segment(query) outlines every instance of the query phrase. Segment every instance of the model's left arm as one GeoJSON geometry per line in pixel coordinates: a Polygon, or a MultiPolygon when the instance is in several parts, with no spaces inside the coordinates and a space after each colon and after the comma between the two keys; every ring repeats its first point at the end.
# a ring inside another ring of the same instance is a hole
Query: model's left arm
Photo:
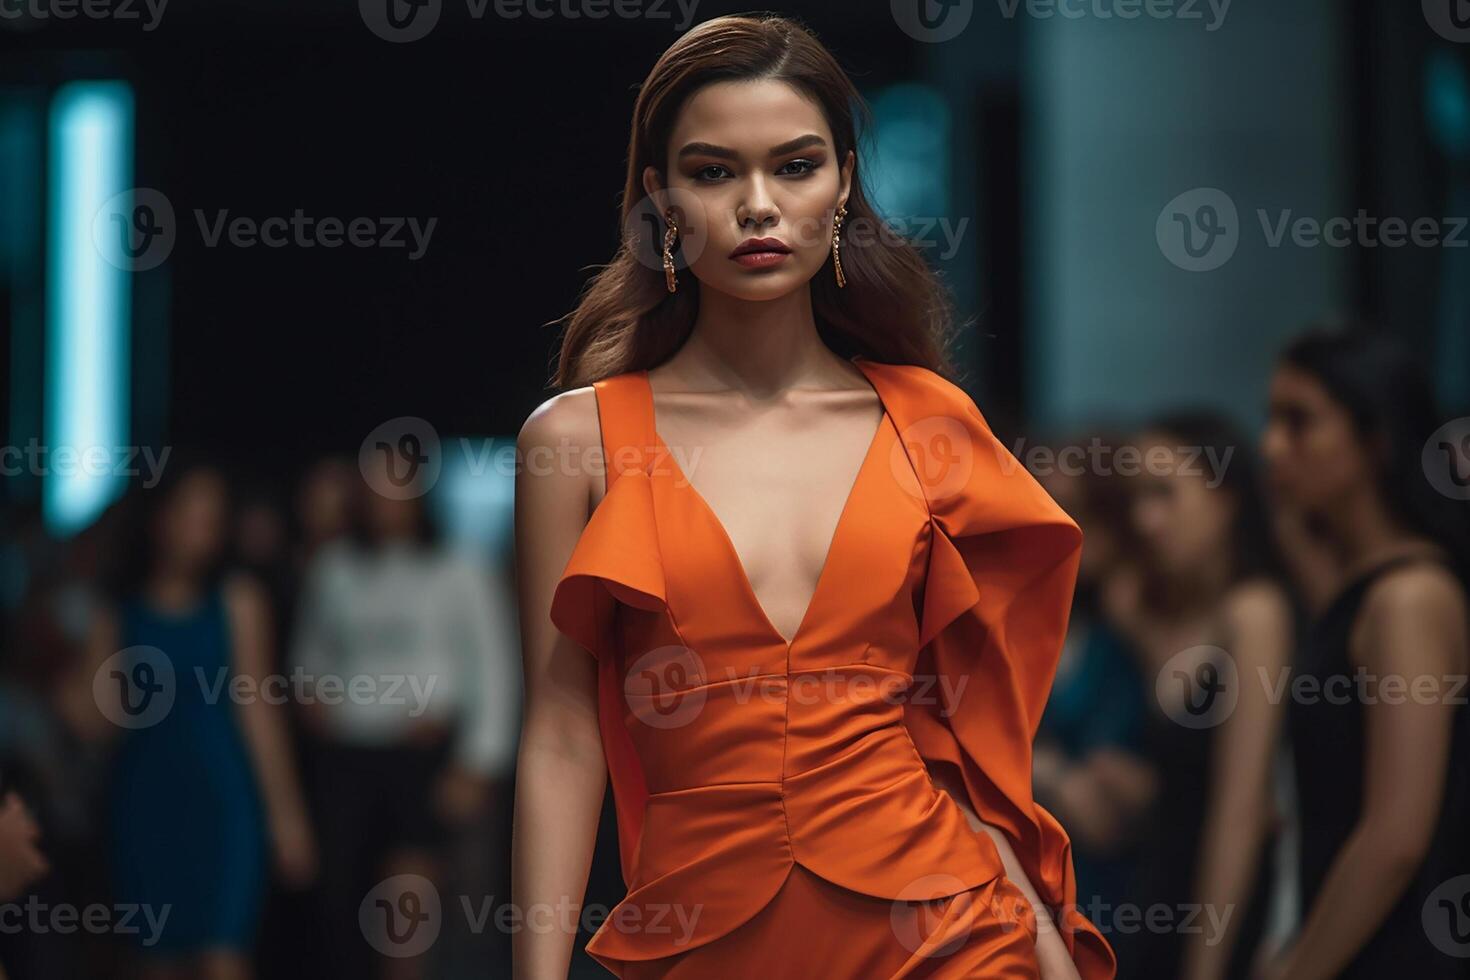
{"type": "Polygon", "coordinates": [[[1006,876],[1023,892],[1035,915],[1037,929],[1036,952],[1043,980],[1081,980],[1076,965],[1043,901],[1030,881],[1004,832],[999,828],[980,819],[967,800],[962,779],[956,767],[949,763],[935,763],[930,765],[936,784],[951,796],[966,816],[972,828],[987,833],[995,844],[1004,864],[1006,876]]]}

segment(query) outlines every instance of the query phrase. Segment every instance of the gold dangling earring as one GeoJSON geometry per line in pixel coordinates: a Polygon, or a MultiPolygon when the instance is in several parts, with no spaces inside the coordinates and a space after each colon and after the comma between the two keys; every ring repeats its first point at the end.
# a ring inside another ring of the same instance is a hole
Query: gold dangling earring
{"type": "Polygon", "coordinates": [[[840,234],[841,226],[846,214],[845,204],[840,207],[835,216],[832,238],[833,259],[837,283],[840,288],[844,288],[846,282],[840,259],[840,234]]]}
{"type": "Polygon", "coordinates": [[[675,220],[673,207],[668,207],[665,212],[665,216],[668,223],[663,242],[662,258],[668,292],[673,293],[677,291],[677,282],[672,252],[672,247],[678,235],[678,229],[675,220]]]}

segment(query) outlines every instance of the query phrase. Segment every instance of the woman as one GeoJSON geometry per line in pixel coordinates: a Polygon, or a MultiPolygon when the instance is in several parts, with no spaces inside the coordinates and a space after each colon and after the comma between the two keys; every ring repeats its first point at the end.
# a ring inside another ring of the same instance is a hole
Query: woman
{"type": "MultiPolygon", "coordinates": [[[[1283,711],[1268,682],[1286,669],[1294,623],[1288,598],[1280,584],[1254,469],[1239,438],[1225,421],[1208,412],[1186,412],[1155,421],[1137,439],[1143,470],[1136,480],[1131,522],[1142,546],[1136,574],[1121,577],[1108,602],[1140,657],[1153,695],[1143,751],[1154,767],[1145,851],[1134,891],[1144,917],[1162,916],[1167,928],[1142,927],[1118,942],[1127,977],[1200,979],[1247,976],[1264,926],[1270,890],[1273,764],[1283,711]]],[[[1138,798],[1136,773],[1122,770],[1102,777],[1121,798],[1138,798]]]]}
{"type": "Polygon", "coordinates": [[[1439,425],[1428,380],[1405,346],[1360,326],[1342,330],[1315,329],[1286,348],[1272,382],[1269,420],[1263,442],[1275,499],[1291,526],[1304,531],[1301,568],[1335,567],[1338,575],[1329,588],[1303,591],[1331,596],[1320,608],[1292,678],[1289,720],[1302,833],[1299,866],[1303,920],[1297,937],[1264,971],[1268,978],[1463,977],[1463,941],[1446,915],[1464,895],[1435,890],[1470,869],[1463,837],[1470,809],[1466,708],[1457,681],[1467,670],[1466,504],[1436,491],[1430,471],[1450,485],[1451,467],[1466,465],[1429,441],[1439,425]]]}
{"type": "Polygon", "coordinates": [[[208,465],[176,465],[159,485],[137,496],[136,540],[118,577],[118,607],[97,616],[89,644],[98,704],[121,733],[114,758],[111,785],[111,865],[115,899],[152,911],[161,920],[161,935],[140,929],[146,976],[234,980],[251,976],[250,959],[261,907],[269,848],[285,881],[302,884],[314,873],[315,853],[280,712],[261,692],[272,661],[270,611],[262,589],[246,576],[225,574],[224,557],[230,500],[224,475],[208,465]]]}
{"type": "MultiPolygon", "coordinates": [[[[1138,754],[1148,701],[1137,658],[1102,607],[1102,599],[1116,575],[1125,574],[1138,548],[1128,520],[1130,500],[1127,482],[1097,467],[1086,468],[1062,461],[1037,475],[1042,486],[1077,522],[1085,537],[1067,635],[1034,750],[1034,796],[1061,819],[1071,835],[1078,888],[1087,901],[1096,900],[1114,909],[1131,898],[1129,884],[1137,859],[1138,815],[1118,798],[1113,785],[1120,770],[1147,771],[1147,764],[1138,754]]],[[[1069,444],[1116,446],[1121,441],[1100,432],[1069,444]]]]}
{"type": "MultiPolygon", "coordinates": [[[[424,976],[428,955],[374,957],[385,937],[374,931],[366,943],[358,908],[377,883],[403,874],[442,884],[451,878],[444,852],[457,833],[488,815],[496,780],[505,779],[513,758],[519,691],[510,598],[494,590],[482,567],[444,542],[426,508],[421,481],[385,496],[391,463],[381,454],[363,466],[369,489],[361,498],[361,524],[350,538],[323,545],[309,567],[294,639],[294,667],[304,680],[305,722],[314,743],[315,802],[323,844],[322,898],[329,960],[345,975],[362,978],[424,976]]],[[[381,920],[371,920],[373,930],[386,928],[381,920]]]]}
{"type": "Polygon", "coordinates": [[[1099,931],[1079,912],[1065,832],[1031,797],[1031,745],[1064,634],[1081,539],[1077,528],[1001,445],[964,392],[940,374],[947,307],[935,279],[914,249],[876,230],[854,154],[856,91],[826,49],[789,19],[720,17],[685,34],[656,63],[636,102],[623,225],[641,234],[641,196],[661,226],[651,241],[632,234],[571,315],[556,383],[569,389],[538,408],[521,429],[516,515],[527,698],[516,789],[513,893],[530,926],[513,936],[518,978],[565,978],[576,924],[563,913],[582,898],[606,778],[613,783],[626,895],[597,930],[586,951],[619,977],[1112,977],[1115,962],[1099,931]]]}

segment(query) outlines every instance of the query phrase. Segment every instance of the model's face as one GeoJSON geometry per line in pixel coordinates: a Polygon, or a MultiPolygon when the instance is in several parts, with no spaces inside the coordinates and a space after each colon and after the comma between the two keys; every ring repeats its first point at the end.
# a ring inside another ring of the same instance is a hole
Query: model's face
{"type": "Polygon", "coordinates": [[[1310,512],[1320,512],[1332,500],[1350,492],[1352,488],[1374,482],[1373,466],[1348,412],[1333,399],[1325,387],[1310,374],[1285,364],[1278,369],[1271,383],[1269,414],[1261,446],[1271,493],[1281,503],[1310,512]]]}
{"type": "Polygon", "coordinates": [[[1143,458],[1167,460],[1165,465],[1147,470],[1139,478],[1132,506],[1133,525],[1154,566],[1167,575],[1186,575],[1192,570],[1212,562],[1231,548],[1230,536],[1235,504],[1232,492],[1209,486],[1206,476],[1197,472],[1198,464],[1179,453],[1174,439],[1159,433],[1145,433],[1139,442],[1143,458]]]}
{"type": "MultiPolygon", "coordinates": [[[[692,272],[702,285],[747,300],[772,300],[806,285],[824,264],[830,251],[834,211],[848,199],[854,156],[850,150],[843,161],[835,159],[832,134],[819,107],[783,81],[716,82],[697,91],[681,110],[668,146],[668,186],[674,206],[692,202],[695,214],[678,214],[680,220],[705,222],[704,241],[697,255],[686,255],[692,272]],[[744,257],[735,254],[750,239],[771,239],[767,247],[744,257]]],[[[650,196],[662,189],[656,169],[646,168],[643,183],[650,196]]]]}

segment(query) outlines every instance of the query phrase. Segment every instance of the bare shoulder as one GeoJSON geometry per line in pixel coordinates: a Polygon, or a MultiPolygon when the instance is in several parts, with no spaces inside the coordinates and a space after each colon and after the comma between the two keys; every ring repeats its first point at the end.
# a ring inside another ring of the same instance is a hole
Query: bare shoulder
{"type": "Polygon", "coordinates": [[[226,606],[232,615],[242,620],[260,616],[269,611],[269,599],[263,585],[251,574],[236,571],[227,576],[222,584],[222,588],[226,606]]]}
{"type": "Polygon", "coordinates": [[[1467,615],[1467,600],[1462,583],[1449,568],[1436,561],[1421,561],[1389,570],[1370,586],[1364,600],[1364,615],[1369,619],[1387,623],[1423,621],[1451,623],[1467,615]]]}
{"type": "Polygon", "coordinates": [[[601,437],[595,390],[590,385],[569,390],[550,397],[534,409],[523,423],[517,438],[517,448],[522,452],[541,450],[563,451],[569,449],[579,452],[600,445],[601,437]]]}
{"type": "Polygon", "coordinates": [[[1223,604],[1224,615],[1229,623],[1235,626],[1283,625],[1289,623],[1291,616],[1291,607],[1285,591],[1278,583],[1269,578],[1262,576],[1248,579],[1232,587],[1226,594],[1223,604]]]}

